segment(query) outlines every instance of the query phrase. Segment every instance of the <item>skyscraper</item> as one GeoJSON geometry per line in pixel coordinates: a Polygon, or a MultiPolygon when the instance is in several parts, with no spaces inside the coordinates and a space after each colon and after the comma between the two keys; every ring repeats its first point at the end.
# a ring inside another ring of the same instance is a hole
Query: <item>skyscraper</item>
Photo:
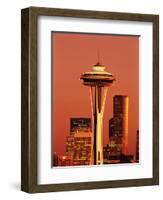
{"type": "Polygon", "coordinates": [[[109,120],[109,162],[112,163],[116,163],[120,162],[120,157],[122,149],[122,141],[121,128],[122,130],[121,121],[122,121],[121,118],[115,117],[114,117],[109,120]]]}
{"type": "Polygon", "coordinates": [[[116,125],[117,128],[119,132],[122,137],[122,152],[123,154],[127,154],[128,152],[128,106],[129,100],[128,96],[119,95],[115,95],[117,96],[114,96],[114,115],[115,119],[117,119],[119,127],[116,125]]]}
{"type": "Polygon", "coordinates": [[[115,135],[115,118],[111,118],[109,121],[109,138],[115,135]]]}
{"type": "Polygon", "coordinates": [[[117,144],[119,143],[119,148],[121,143],[121,153],[123,154],[127,154],[128,150],[128,106],[129,100],[128,96],[120,95],[115,95],[113,99],[113,119],[112,117],[109,121],[109,139],[112,140],[113,140],[118,137],[118,141],[114,143],[117,144]]]}
{"type": "Polygon", "coordinates": [[[83,73],[81,76],[81,80],[83,81],[83,85],[88,86],[90,89],[91,108],[92,110],[92,123],[94,138],[94,164],[103,164],[103,117],[105,104],[107,93],[108,87],[112,84],[115,79],[113,75],[112,74],[105,71],[105,66],[101,65],[98,61],[93,67],[92,65],[92,71],[83,73]]]}

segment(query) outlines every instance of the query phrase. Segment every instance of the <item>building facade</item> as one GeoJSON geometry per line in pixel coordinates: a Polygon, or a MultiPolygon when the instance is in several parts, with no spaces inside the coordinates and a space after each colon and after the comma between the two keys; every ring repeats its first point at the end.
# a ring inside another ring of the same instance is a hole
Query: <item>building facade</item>
{"type": "Polygon", "coordinates": [[[70,118],[70,133],[73,133],[71,134],[78,132],[90,132],[91,130],[91,119],[89,118],[70,118]]]}
{"type": "Polygon", "coordinates": [[[72,165],[76,166],[81,165],[89,165],[93,164],[93,134],[91,130],[91,119],[87,118],[74,118],[70,119],[70,134],[66,139],[66,156],[67,156],[72,158],[72,165]]]}
{"type": "Polygon", "coordinates": [[[113,119],[112,117],[109,121],[109,145],[111,150],[110,151],[111,157],[114,157],[115,152],[117,152],[116,155],[117,156],[120,154],[124,154],[125,156],[128,152],[128,108],[129,100],[128,96],[119,95],[115,95],[113,99],[113,119]]]}

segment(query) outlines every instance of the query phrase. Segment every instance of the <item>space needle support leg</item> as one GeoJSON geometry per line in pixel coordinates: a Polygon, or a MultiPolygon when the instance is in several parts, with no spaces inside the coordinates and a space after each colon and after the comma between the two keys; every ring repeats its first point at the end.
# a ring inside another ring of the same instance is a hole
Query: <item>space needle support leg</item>
{"type": "Polygon", "coordinates": [[[103,164],[103,159],[102,142],[102,121],[101,110],[102,90],[100,86],[95,86],[95,98],[96,102],[95,100],[96,109],[95,107],[96,113],[96,164],[103,164]]]}
{"type": "Polygon", "coordinates": [[[103,89],[104,91],[102,103],[102,105],[101,112],[103,116],[105,105],[106,99],[108,88],[109,87],[104,87],[103,89]]]}
{"type": "Polygon", "coordinates": [[[91,164],[97,165],[98,164],[103,164],[103,117],[105,105],[107,93],[108,88],[106,87],[102,87],[96,86],[94,87],[90,87],[90,97],[92,116],[92,124],[93,140],[92,155],[91,164]]]}
{"type": "Polygon", "coordinates": [[[96,101],[96,132],[96,164],[103,164],[103,117],[105,105],[107,93],[107,87],[102,87],[96,86],[96,93],[95,97],[96,101]]]}
{"type": "Polygon", "coordinates": [[[97,163],[97,156],[96,158],[97,152],[97,111],[96,107],[98,99],[97,101],[97,95],[98,95],[96,86],[92,89],[94,90],[93,93],[93,132],[94,136],[93,134],[94,138],[93,148],[94,154],[94,165],[98,164],[97,163]]]}
{"type": "MultiPolygon", "coordinates": [[[[93,100],[93,88],[91,85],[89,92],[90,90],[90,96],[91,110],[92,117],[90,118],[92,118],[91,123],[91,130],[94,134],[94,114],[93,109],[94,111],[93,107],[94,109],[93,100]]],[[[94,136],[92,133],[93,137],[92,135],[92,140],[91,155],[91,162],[90,160],[91,164],[90,162],[91,165],[95,163],[93,162],[94,160],[94,145],[93,147],[94,143],[94,136]]]]}

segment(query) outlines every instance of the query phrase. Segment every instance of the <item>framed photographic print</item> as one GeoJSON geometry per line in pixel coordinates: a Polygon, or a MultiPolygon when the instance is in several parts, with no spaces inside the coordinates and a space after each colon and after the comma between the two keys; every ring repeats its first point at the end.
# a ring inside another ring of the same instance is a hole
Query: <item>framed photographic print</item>
{"type": "Polygon", "coordinates": [[[159,181],[159,16],[150,14],[123,13],[49,8],[30,7],[22,10],[21,15],[22,68],[21,77],[22,82],[21,92],[22,96],[21,149],[21,189],[28,193],[107,188],[120,187],[158,185],[159,181]]]}

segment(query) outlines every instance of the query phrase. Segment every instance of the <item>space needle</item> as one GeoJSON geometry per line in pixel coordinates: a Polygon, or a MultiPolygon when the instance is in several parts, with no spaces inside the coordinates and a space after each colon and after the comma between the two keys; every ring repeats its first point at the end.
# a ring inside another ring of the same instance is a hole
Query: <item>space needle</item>
{"type": "Polygon", "coordinates": [[[98,61],[95,65],[92,66],[92,71],[86,72],[82,74],[80,78],[83,82],[83,85],[88,86],[90,89],[91,110],[92,112],[92,125],[94,142],[93,147],[93,155],[94,165],[98,165],[103,164],[103,120],[104,110],[106,99],[108,88],[114,82],[115,78],[112,74],[104,70],[107,68],[98,61]]]}

